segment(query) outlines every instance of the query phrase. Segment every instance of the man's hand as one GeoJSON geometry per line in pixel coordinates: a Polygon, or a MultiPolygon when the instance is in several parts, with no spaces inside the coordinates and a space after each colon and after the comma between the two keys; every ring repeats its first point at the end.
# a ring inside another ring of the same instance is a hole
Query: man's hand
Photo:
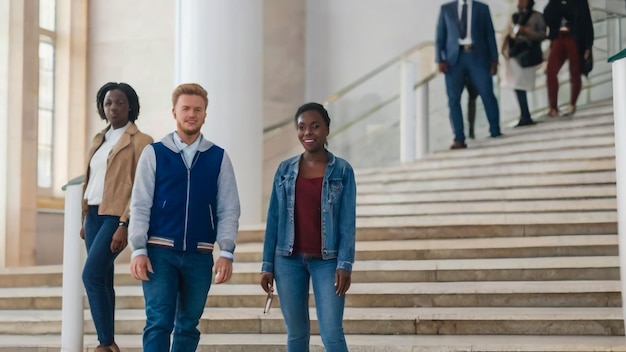
{"type": "Polygon", "coordinates": [[[151,263],[149,259],[146,255],[140,255],[133,258],[130,265],[131,274],[134,279],[145,281],[149,281],[147,274],[147,272],[154,273],[151,263]]]}
{"type": "Polygon", "coordinates": [[[261,286],[266,293],[268,293],[273,290],[274,274],[269,272],[263,272],[261,275],[261,280],[260,282],[261,286]]]}
{"type": "Polygon", "coordinates": [[[120,252],[127,246],[128,231],[127,227],[123,226],[118,226],[118,227],[112,238],[110,246],[111,253],[115,253],[120,252]]]}
{"type": "Polygon", "coordinates": [[[444,73],[444,74],[448,72],[448,63],[446,61],[442,61],[438,63],[438,68],[439,72],[444,73]]]}
{"type": "Polygon", "coordinates": [[[335,282],[336,294],[340,296],[344,296],[350,287],[351,283],[351,272],[344,269],[336,269],[335,282]]]}
{"type": "Polygon", "coordinates": [[[232,262],[229,258],[220,257],[217,261],[214,267],[215,275],[215,279],[214,283],[219,284],[223,283],[229,280],[232,275],[232,262]]]}
{"type": "Polygon", "coordinates": [[[85,238],[85,234],[84,227],[81,227],[80,231],[79,235],[80,233],[80,238],[84,240],[85,238]]]}
{"type": "Polygon", "coordinates": [[[490,64],[490,69],[491,75],[495,75],[497,74],[498,66],[498,62],[496,61],[492,61],[490,64]]]}

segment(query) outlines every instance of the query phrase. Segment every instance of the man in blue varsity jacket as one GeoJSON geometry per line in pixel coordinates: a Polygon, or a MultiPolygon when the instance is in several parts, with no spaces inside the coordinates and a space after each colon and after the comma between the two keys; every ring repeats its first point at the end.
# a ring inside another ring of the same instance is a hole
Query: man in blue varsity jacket
{"type": "Polygon", "coordinates": [[[199,341],[200,333],[197,327],[205,306],[214,268],[216,285],[225,282],[231,277],[233,256],[238,230],[240,207],[234,171],[227,153],[220,147],[205,139],[201,133],[201,128],[205,121],[208,102],[207,93],[199,84],[182,84],[175,89],[172,96],[173,106],[172,112],[176,121],[176,131],[164,137],[161,141],[147,146],[143,151],[137,166],[130,207],[129,241],[132,250],[131,273],[134,278],[142,281],[145,301],[146,323],[143,334],[143,350],[147,352],[170,352],[170,336],[173,330],[172,351],[195,351],[199,341]],[[219,244],[220,256],[214,266],[213,247],[215,242],[219,244]]]}

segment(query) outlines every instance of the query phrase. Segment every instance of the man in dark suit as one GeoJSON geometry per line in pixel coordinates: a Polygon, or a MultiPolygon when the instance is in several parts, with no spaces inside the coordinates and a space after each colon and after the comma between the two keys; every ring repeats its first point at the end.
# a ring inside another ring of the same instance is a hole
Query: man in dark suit
{"type": "Polygon", "coordinates": [[[442,5],[436,31],[436,61],[439,67],[439,71],[445,74],[446,85],[451,124],[454,132],[454,141],[450,149],[459,149],[466,148],[463,121],[463,116],[460,101],[466,78],[470,81],[482,99],[489,124],[491,137],[501,136],[499,121],[499,112],[498,103],[494,94],[492,76],[497,73],[498,57],[494,28],[488,6],[478,1],[470,0],[456,0],[442,5]]]}

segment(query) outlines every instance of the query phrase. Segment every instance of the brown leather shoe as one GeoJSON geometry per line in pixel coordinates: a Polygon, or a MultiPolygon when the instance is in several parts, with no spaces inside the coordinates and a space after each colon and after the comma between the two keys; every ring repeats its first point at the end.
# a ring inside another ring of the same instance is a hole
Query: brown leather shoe
{"type": "Polygon", "coordinates": [[[94,352],[113,352],[113,350],[108,346],[107,346],[100,345],[95,348],[94,352]]]}
{"type": "Polygon", "coordinates": [[[458,141],[454,141],[450,148],[450,149],[454,150],[455,149],[463,149],[467,148],[467,146],[464,142],[458,141]]]}
{"type": "Polygon", "coordinates": [[[105,346],[101,345],[97,346],[94,352],[120,352],[120,350],[117,344],[114,341],[114,343],[108,346],[105,346]]]}

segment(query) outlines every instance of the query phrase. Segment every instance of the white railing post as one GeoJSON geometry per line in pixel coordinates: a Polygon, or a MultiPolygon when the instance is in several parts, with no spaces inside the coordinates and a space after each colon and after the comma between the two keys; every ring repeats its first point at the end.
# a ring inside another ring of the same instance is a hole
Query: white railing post
{"type": "Polygon", "coordinates": [[[415,63],[408,60],[403,60],[401,64],[400,95],[400,158],[401,162],[410,162],[415,160],[416,143],[415,126],[416,113],[415,108],[415,96],[413,90],[415,79],[415,63]]]}
{"type": "Polygon", "coordinates": [[[79,234],[81,227],[81,209],[82,183],[74,184],[69,183],[66,188],[64,223],[62,298],[62,319],[61,352],[83,352],[83,326],[84,322],[83,289],[81,274],[84,263],[83,247],[84,242],[80,240],[79,234]]]}
{"type": "MultiPolygon", "coordinates": [[[[621,283],[621,288],[622,300],[626,302],[626,192],[624,178],[626,175],[626,139],[623,137],[626,132],[626,100],[623,99],[626,94],[626,49],[608,60],[612,63],[614,119],[615,149],[616,169],[616,177],[618,229],[618,241],[621,283]]],[[[623,305],[623,319],[626,318],[626,305],[623,305]]]]}
{"type": "Polygon", "coordinates": [[[607,37],[607,45],[608,55],[611,56],[615,54],[621,50],[621,18],[617,17],[612,19],[608,18],[606,21],[608,39],[607,37]]]}
{"type": "Polygon", "coordinates": [[[417,136],[416,151],[416,156],[417,160],[425,158],[429,151],[429,85],[428,81],[426,81],[415,90],[416,102],[416,107],[417,113],[415,135],[417,136]]]}

